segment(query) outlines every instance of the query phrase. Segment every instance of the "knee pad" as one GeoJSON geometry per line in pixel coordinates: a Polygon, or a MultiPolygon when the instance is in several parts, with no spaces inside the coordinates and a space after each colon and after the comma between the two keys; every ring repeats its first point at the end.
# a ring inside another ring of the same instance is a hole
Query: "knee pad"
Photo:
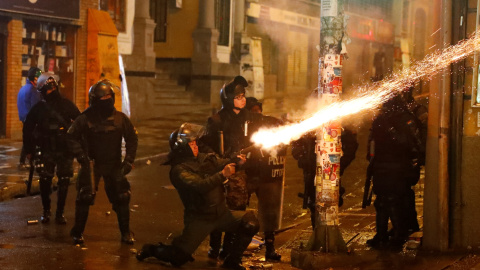
{"type": "Polygon", "coordinates": [[[93,205],[94,203],[95,195],[92,191],[91,187],[82,187],[78,193],[77,198],[77,202],[81,204],[88,205],[93,205]]]}
{"type": "Polygon", "coordinates": [[[258,232],[260,227],[259,222],[255,215],[251,212],[247,212],[242,218],[240,227],[238,232],[249,235],[254,235],[258,232]]]}

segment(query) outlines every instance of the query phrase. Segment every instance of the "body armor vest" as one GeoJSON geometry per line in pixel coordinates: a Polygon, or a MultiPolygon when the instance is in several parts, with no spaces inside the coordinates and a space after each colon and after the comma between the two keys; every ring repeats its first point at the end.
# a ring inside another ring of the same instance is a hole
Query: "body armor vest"
{"type": "Polygon", "coordinates": [[[35,132],[40,139],[39,144],[43,151],[49,151],[53,152],[60,151],[64,151],[67,145],[65,136],[70,124],[65,118],[65,117],[58,112],[58,108],[53,108],[45,102],[45,114],[40,124],[35,132]]]}
{"type": "Polygon", "coordinates": [[[88,151],[89,157],[100,163],[121,163],[121,147],[123,135],[122,115],[116,112],[109,117],[98,121],[93,121],[88,116],[88,129],[87,138],[89,147],[88,151]]]}

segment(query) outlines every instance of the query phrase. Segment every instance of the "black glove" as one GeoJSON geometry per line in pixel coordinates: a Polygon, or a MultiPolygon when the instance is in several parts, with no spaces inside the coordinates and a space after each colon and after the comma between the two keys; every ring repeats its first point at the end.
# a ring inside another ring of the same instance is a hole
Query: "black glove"
{"type": "Polygon", "coordinates": [[[122,164],[122,167],[123,175],[128,175],[126,174],[130,173],[133,168],[133,164],[128,161],[124,161],[122,164]]]}

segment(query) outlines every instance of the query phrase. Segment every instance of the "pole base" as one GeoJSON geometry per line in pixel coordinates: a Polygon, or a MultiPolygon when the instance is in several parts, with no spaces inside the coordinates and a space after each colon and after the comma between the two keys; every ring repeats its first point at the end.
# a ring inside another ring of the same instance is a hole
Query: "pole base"
{"type": "Polygon", "coordinates": [[[310,238],[307,244],[306,249],[310,251],[319,251],[329,253],[347,253],[347,247],[339,228],[337,225],[317,225],[310,238]]]}

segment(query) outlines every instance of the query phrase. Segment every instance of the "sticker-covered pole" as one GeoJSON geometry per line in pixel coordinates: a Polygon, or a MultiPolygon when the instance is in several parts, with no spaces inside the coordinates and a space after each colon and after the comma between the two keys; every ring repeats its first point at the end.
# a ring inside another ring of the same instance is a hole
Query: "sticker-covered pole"
{"type": "MultiPolygon", "coordinates": [[[[330,122],[317,130],[315,150],[316,154],[316,175],[315,179],[316,197],[316,219],[314,231],[308,245],[310,250],[334,253],[347,251],[346,245],[339,228],[339,217],[340,159],[342,154],[341,139],[341,126],[339,122],[330,122]]],[[[342,64],[346,53],[344,42],[345,38],[346,21],[343,9],[343,0],[321,0],[321,9],[320,49],[318,83],[318,98],[320,103],[326,105],[338,101],[342,92],[342,64]]]]}

